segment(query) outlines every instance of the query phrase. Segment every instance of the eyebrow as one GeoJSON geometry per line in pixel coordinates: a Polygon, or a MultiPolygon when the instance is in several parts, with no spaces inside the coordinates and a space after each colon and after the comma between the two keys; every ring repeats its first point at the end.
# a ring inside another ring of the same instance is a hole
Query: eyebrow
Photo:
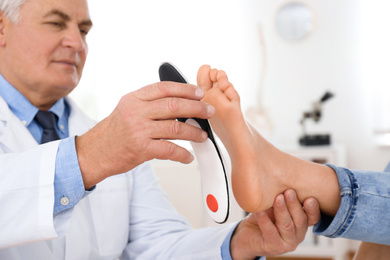
{"type": "MultiPolygon", "coordinates": [[[[44,15],[44,19],[45,18],[52,16],[58,16],[65,21],[69,21],[71,20],[70,16],[63,12],[57,9],[55,9],[50,11],[44,15]]],[[[83,25],[92,27],[93,24],[91,20],[89,19],[85,19],[87,20],[83,20],[79,25],[83,25]]]]}

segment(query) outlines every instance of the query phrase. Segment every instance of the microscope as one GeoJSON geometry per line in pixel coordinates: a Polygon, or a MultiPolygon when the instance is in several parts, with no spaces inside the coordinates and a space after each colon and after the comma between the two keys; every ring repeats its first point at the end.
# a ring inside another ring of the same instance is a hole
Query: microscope
{"type": "Polygon", "coordinates": [[[323,103],[324,103],[334,96],[331,92],[326,92],[319,101],[313,103],[312,109],[310,111],[306,112],[303,113],[303,117],[300,121],[302,128],[303,135],[301,136],[299,140],[299,144],[303,146],[311,146],[326,145],[330,145],[331,141],[331,138],[329,134],[310,134],[312,135],[307,134],[306,130],[305,123],[307,119],[310,119],[317,123],[318,122],[319,122],[322,115],[322,107],[323,103]]]}

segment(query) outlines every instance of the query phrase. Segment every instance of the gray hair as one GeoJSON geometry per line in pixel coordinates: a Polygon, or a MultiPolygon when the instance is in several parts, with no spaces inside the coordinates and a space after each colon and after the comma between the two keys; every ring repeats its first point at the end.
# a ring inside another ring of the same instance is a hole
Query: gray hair
{"type": "Polygon", "coordinates": [[[0,9],[3,13],[6,16],[13,22],[15,23],[18,22],[19,16],[19,10],[21,5],[25,3],[26,0],[0,0],[0,9]]]}

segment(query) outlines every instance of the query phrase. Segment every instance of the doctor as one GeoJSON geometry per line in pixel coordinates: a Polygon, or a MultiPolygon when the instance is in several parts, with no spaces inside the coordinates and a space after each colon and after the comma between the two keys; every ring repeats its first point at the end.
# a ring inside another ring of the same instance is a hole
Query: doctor
{"type": "Polygon", "coordinates": [[[87,55],[86,37],[92,25],[86,0],[0,0],[0,231],[0,259],[231,259],[252,259],[259,255],[278,254],[293,250],[303,240],[308,224],[314,224],[319,218],[318,204],[313,200],[305,201],[306,214],[298,202],[294,192],[290,190],[275,199],[274,211],[251,215],[239,223],[221,228],[193,230],[184,218],[177,214],[159,187],[157,179],[147,161],[154,158],[189,163],[194,159],[188,151],[165,140],[179,139],[203,142],[207,136],[200,129],[172,120],[179,117],[195,117],[207,119],[214,115],[214,108],[200,101],[204,93],[198,86],[177,84],[170,82],[152,84],[124,96],[110,116],[97,124],[85,116],[67,96],[79,82],[87,55]]]}

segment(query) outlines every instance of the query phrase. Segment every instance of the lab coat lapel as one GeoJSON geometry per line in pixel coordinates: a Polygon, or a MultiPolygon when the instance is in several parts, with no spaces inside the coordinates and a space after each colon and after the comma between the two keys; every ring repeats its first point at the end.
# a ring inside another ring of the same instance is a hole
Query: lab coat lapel
{"type": "MultiPolygon", "coordinates": [[[[71,255],[75,252],[79,252],[80,248],[76,249],[77,245],[90,238],[87,233],[93,230],[96,243],[93,250],[99,252],[100,255],[110,256],[114,259],[119,257],[128,240],[129,212],[124,205],[129,205],[131,196],[132,178],[131,174],[121,174],[110,177],[98,184],[93,192],[81,201],[74,209],[72,223],[66,239],[67,243],[67,254],[71,255]],[[84,230],[81,232],[86,236],[80,235],[80,230],[84,230]],[[81,219],[88,220],[84,223],[81,219]]],[[[96,123],[85,115],[70,99],[66,99],[71,108],[69,120],[69,135],[81,135],[93,127],[96,123]]],[[[81,250],[88,252],[85,247],[81,250]]]]}
{"type": "Polygon", "coordinates": [[[9,148],[13,152],[21,152],[27,149],[33,148],[38,145],[38,144],[34,138],[22,122],[12,113],[4,99],[0,97],[0,120],[4,125],[4,130],[0,134],[0,143],[9,148]]]}

